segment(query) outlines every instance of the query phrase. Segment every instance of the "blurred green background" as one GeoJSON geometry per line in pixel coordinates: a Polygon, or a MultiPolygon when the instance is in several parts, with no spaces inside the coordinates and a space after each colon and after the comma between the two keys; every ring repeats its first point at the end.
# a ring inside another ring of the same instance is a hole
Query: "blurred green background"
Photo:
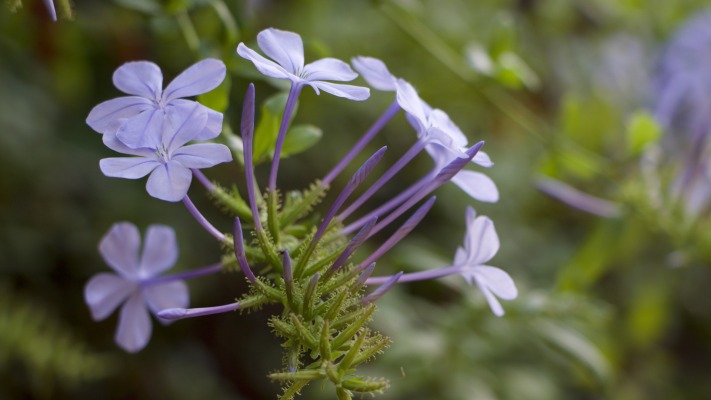
{"type": "MultiPolygon", "coordinates": [[[[394,74],[410,81],[430,104],[446,111],[473,142],[482,140],[496,165],[487,172],[498,184],[502,199],[496,204],[475,203],[452,184],[438,190],[439,202],[417,230],[377,265],[382,273],[448,266],[464,234],[464,207],[471,205],[494,220],[502,245],[492,263],[509,272],[519,286],[519,299],[505,303],[506,317],[494,318],[479,291],[457,278],[399,286],[380,301],[374,325],[394,340],[392,347],[370,366],[370,373],[390,378],[391,386],[381,399],[703,399],[711,394],[711,298],[707,295],[711,277],[711,226],[707,212],[691,215],[664,194],[660,202],[652,201],[644,168],[655,149],[667,157],[652,170],[664,191],[682,162],[663,150],[665,133],[649,114],[656,99],[652,81],[666,44],[686,20],[704,11],[704,0],[384,0],[380,1],[134,0],[57,2],[59,21],[53,24],[40,0],[6,0],[0,9],[0,307],[0,398],[197,399],[274,399],[281,389],[265,377],[282,366],[279,344],[265,324],[273,308],[247,315],[229,314],[177,322],[167,327],[155,323],[151,343],[137,355],[124,354],[113,342],[117,316],[95,323],[83,301],[83,285],[96,273],[108,270],[97,251],[97,243],[113,222],[127,220],[143,228],[154,222],[175,227],[182,252],[175,271],[211,264],[219,259],[221,250],[181,207],[148,197],[142,181],[111,179],[100,174],[98,160],[113,154],[84,122],[92,106],[122,94],[110,84],[114,69],[129,60],[151,60],[162,67],[166,82],[200,58],[218,57],[228,65],[228,81],[217,90],[229,100],[224,121],[238,128],[242,97],[249,82],[255,81],[259,103],[278,91],[234,52],[240,40],[253,47],[256,34],[267,26],[300,33],[305,42],[307,62],[327,55],[347,60],[358,54],[382,58],[394,74]],[[620,211],[614,218],[603,218],[571,208],[536,189],[542,175],[560,180],[587,193],[614,201],[620,211]]],[[[392,94],[374,92],[366,103],[354,103],[326,95],[317,97],[307,88],[301,98],[297,122],[318,125],[325,133],[318,145],[283,162],[279,180],[285,190],[302,188],[326,173],[391,102],[392,94]]],[[[229,303],[247,289],[240,275],[206,277],[189,283],[193,307],[229,303]]],[[[390,163],[409,147],[415,135],[400,114],[369,147],[388,145],[390,163]]],[[[383,201],[429,170],[432,163],[425,155],[378,196],[383,201]]],[[[197,187],[190,191],[207,217],[226,232],[231,224],[197,187]]],[[[205,172],[222,183],[243,185],[241,167],[230,163],[205,172]]],[[[313,386],[304,393],[306,399],[332,398],[331,389],[313,386]]],[[[259,178],[265,182],[266,167],[260,167],[259,178]]]]}

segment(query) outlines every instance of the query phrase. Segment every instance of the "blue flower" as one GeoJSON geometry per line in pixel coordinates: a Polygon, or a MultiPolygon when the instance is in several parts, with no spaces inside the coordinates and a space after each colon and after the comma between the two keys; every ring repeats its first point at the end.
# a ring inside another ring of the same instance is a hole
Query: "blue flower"
{"type": "Polygon", "coordinates": [[[116,273],[98,273],[85,286],[85,300],[90,309],[92,317],[95,321],[106,319],[119,305],[123,304],[115,337],[117,344],[128,352],[136,352],[145,347],[151,337],[152,327],[148,311],[156,314],[161,310],[168,308],[186,308],[189,302],[189,293],[186,284],[180,280],[155,278],[174,265],[178,256],[178,247],[173,228],[161,225],[148,226],[142,251],[140,234],[136,226],[128,222],[121,222],[113,225],[100,242],[99,250],[104,260],[116,273]]]}
{"type": "Polygon", "coordinates": [[[151,196],[165,201],[176,202],[182,200],[186,195],[192,179],[191,169],[201,169],[232,160],[231,152],[225,145],[212,143],[202,143],[185,146],[185,144],[193,140],[211,139],[220,134],[204,128],[209,119],[207,109],[195,102],[186,102],[173,106],[173,113],[168,114],[165,123],[161,124],[160,136],[152,134],[148,136],[146,146],[134,149],[124,144],[115,132],[107,131],[103,136],[104,144],[111,149],[134,157],[105,158],[100,161],[100,169],[106,176],[130,179],[138,179],[150,174],[146,186],[148,192],[151,196]]]}
{"type": "Polygon", "coordinates": [[[260,72],[269,77],[291,81],[293,85],[307,85],[312,87],[317,93],[321,90],[339,97],[360,101],[367,99],[370,93],[368,88],[350,85],[330,83],[326,81],[351,81],[358,76],[346,62],[333,58],[325,58],[305,65],[303,45],[300,35],[294,33],[270,28],[260,32],[257,36],[258,44],[265,54],[275,61],[272,61],[262,56],[242,43],[238,45],[237,51],[240,56],[251,61],[260,72]]]}
{"type": "Polygon", "coordinates": [[[93,108],[86,120],[87,124],[99,133],[114,132],[121,142],[132,149],[148,147],[154,144],[161,135],[163,123],[173,115],[188,105],[197,105],[207,114],[207,122],[199,133],[192,140],[204,140],[213,138],[222,131],[223,115],[196,102],[182,99],[207,92],[217,87],[223,81],[226,74],[226,67],[222,61],[215,59],[207,59],[194,64],[179,75],[163,90],[162,86],[163,78],[160,68],[153,63],[145,61],[130,62],[123,65],[116,70],[113,76],[114,85],[120,90],[133,96],[121,97],[106,101],[93,108]]]}

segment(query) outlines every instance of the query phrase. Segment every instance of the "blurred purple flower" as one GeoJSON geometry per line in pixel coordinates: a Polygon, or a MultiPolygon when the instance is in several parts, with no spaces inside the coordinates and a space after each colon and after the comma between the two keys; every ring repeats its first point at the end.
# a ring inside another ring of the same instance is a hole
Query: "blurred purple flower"
{"type": "Polygon", "coordinates": [[[134,157],[105,158],[100,161],[100,167],[105,176],[132,179],[138,179],[150,174],[146,186],[148,192],[151,196],[165,201],[176,202],[182,200],[186,195],[192,179],[191,169],[201,169],[232,160],[231,152],[225,145],[212,143],[203,143],[184,146],[192,140],[212,139],[220,133],[204,128],[209,118],[206,108],[195,102],[185,102],[172,107],[175,111],[167,115],[166,121],[161,127],[160,136],[156,136],[144,147],[133,149],[126,145],[110,130],[103,135],[104,144],[111,149],[134,157]]]}
{"type": "Polygon", "coordinates": [[[382,91],[396,91],[398,78],[391,74],[383,61],[372,57],[359,56],[352,59],[351,62],[355,70],[365,79],[367,83],[375,89],[382,91]]]}
{"type": "Polygon", "coordinates": [[[43,0],[43,2],[49,13],[51,18],[55,23],[57,20],[57,16],[53,0],[43,0]]]}
{"type": "Polygon", "coordinates": [[[127,146],[136,149],[155,146],[161,137],[163,122],[185,109],[187,105],[198,105],[207,116],[207,122],[193,140],[204,140],[213,138],[222,131],[223,115],[196,102],[182,99],[184,97],[191,97],[213,90],[225,79],[226,67],[222,61],[215,59],[205,59],[194,64],[177,76],[164,90],[162,89],[163,77],[160,69],[155,63],[144,61],[130,62],[123,65],[116,70],[113,76],[114,85],[120,90],[133,96],[121,97],[106,101],[93,108],[85,122],[96,131],[102,134],[115,129],[117,138],[127,146]]]}
{"type": "Polygon", "coordinates": [[[174,265],[178,256],[178,247],[173,229],[163,225],[152,225],[148,227],[142,251],[140,234],[136,226],[128,222],[122,222],[114,224],[100,242],[99,250],[105,261],[116,273],[98,273],[85,286],[85,300],[95,321],[106,319],[119,305],[123,304],[115,337],[117,344],[128,352],[136,352],[144,348],[150,339],[152,328],[148,310],[155,314],[164,309],[171,308],[186,308],[189,302],[189,293],[186,284],[180,280],[155,279],[157,276],[174,265]]]}
{"type": "Polygon", "coordinates": [[[311,86],[317,93],[321,90],[339,97],[360,101],[367,99],[370,93],[368,88],[350,85],[330,83],[326,81],[351,81],[358,76],[346,62],[333,58],[326,58],[304,65],[304,51],[301,37],[296,33],[269,28],[260,32],[257,36],[257,41],[260,48],[265,54],[275,61],[272,61],[262,56],[242,43],[238,45],[237,51],[240,56],[251,61],[261,73],[272,78],[290,80],[293,85],[301,86],[306,85],[311,86]]]}

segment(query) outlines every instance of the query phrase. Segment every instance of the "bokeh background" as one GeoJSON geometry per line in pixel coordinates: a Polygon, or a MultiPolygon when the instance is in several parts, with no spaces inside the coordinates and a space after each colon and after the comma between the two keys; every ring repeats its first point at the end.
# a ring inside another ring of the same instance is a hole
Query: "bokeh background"
{"type": "MultiPolygon", "coordinates": [[[[165,327],[155,323],[151,343],[138,354],[125,354],[112,342],[117,316],[95,323],[83,301],[83,285],[96,273],[108,270],[97,251],[98,241],[115,221],[132,221],[143,229],[152,222],[174,226],[182,249],[176,271],[215,263],[222,251],[182,208],[147,196],[143,181],[113,180],[100,174],[98,160],[113,155],[84,121],[92,106],[121,94],[110,84],[112,71],[127,60],[150,60],[160,65],[167,81],[200,58],[219,57],[228,65],[228,79],[207,102],[225,109],[226,124],[238,127],[242,96],[249,82],[255,82],[260,103],[280,90],[234,53],[240,40],[253,47],[256,34],[267,26],[301,33],[308,59],[368,55],[384,59],[393,73],[410,81],[430,104],[446,111],[472,141],[483,140],[496,165],[487,172],[497,183],[502,197],[497,204],[477,203],[451,184],[438,190],[439,202],[420,227],[377,266],[383,273],[448,266],[464,232],[464,209],[468,204],[494,220],[502,245],[492,264],[507,270],[519,286],[519,299],[504,304],[507,314],[502,318],[493,317],[480,292],[457,278],[399,286],[380,301],[374,325],[394,340],[392,347],[369,367],[369,373],[390,379],[391,387],[381,399],[703,399],[711,394],[711,268],[711,225],[707,207],[709,178],[706,116],[711,110],[711,52],[706,0],[394,0],[366,1],[154,0],[56,1],[60,21],[53,24],[40,0],[5,0],[0,8],[0,379],[0,398],[193,399],[274,399],[281,389],[265,375],[282,367],[279,343],[265,324],[273,309],[181,321],[165,327]]],[[[284,161],[280,181],[283,189],[301,189],[324,174],[392,101],[392,95],[374,92],[369,102],[356,103],[304,90],[297,121],[321,127],[324,136],[317,145],[284,161]]],[[[207,277],[190,282],[191,305],[206,306],[228,303],[245,291],[244,278],[236,274],[207,277]]],[[[413,142],[414,134],[400,114],[370,147],[389,145],[391,162],[413,142]]],[[[425,155],[379,195],[382,202],[432,168],[425,155]]],[[[196,186],[190,192],[206,215],[220,228],[228,231],[230,222],[196,186]]],[[[242,186],[242,169],[234,163],[206,171],[213,180],[242,186]]],[[[333,398],[331,389],[315,385],[304,393],[306,399],[333,398]]]]}

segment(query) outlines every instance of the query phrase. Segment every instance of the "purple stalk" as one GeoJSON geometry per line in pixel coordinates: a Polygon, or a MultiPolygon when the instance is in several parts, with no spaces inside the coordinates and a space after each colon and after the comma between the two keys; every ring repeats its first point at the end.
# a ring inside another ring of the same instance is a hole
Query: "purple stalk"
{"type": "Polygon", "coordinates": [[[175,320],[187,318],[203,316],[234,311],[239,309],[241,305],[239,302],[229,304],[220,306],[199,308],[192,308],[188,309],[182,308],[171,308],[162,310],[157,313],[157,317],[168,320],[175,320]]]}
{"type": "Polygon", "coordinates": [[[327,272],[327,276],[330,276],[336,272],[354,252],[358,248],[363,244],[368,237],[371,230],[377,221],[377,217],[372,217],[366,224],[352,239],[336,261],[332,265],[327,272]]]}
{"type": "Polygon", "coordinates": [[[279,165],[280,157],[287,130],[299,95],[302,87],[302,84],[293,83],[290,90],[285,107],[279,131],[275,145],[275,149],[271,166],[269,181],[269,190],[274,194],[276,190],[276,182],[279,165]]]}
{"type": "MultiPolygon", "coordinates": [[[[424,271],[404,274],[399,278],[399,282],[403,283],[408,282],[436,279],[447,276],[458,274],[461,272],[462,265],[456,265],[447,267],[424,271]]],[[[388,276],[370,277],[365,282],[366,285],[381,285],[387,282],[395,276],[393,275],[388,276]]]]}
{"type": "MultiPolygon", "coordinates": [[[[432,207],[436,198],[433,196],[415,211],[412,215],[394,234],[364,261],[359,265],[358,269],[363,269],[375,261],[387,252],[396,244],[411,232],[415,227],[424,217],[432,207]]],[[[372,236],[372,233],[368,236],[372,236]]]]}
{"type": "MultiPolygon", "coordinates": [[[[360,287],[367,284],[368,281],[373,272],[376,265],[376,263],[374,262],[367,267],[366,267],[356,280],[355,285],[356,287],[360,287]]],[[[389,275],[387,278],[391,278],[389,275]]]]}
{"type": "Polygon", "coordinates": [[[408,151],[394,164],[373,185],[355,201],[345,210],[338,216],[338,220],[344,220],[355,211],[392,178],[396,174],[403,168],[426,147],[427,142],[418,139],[408,151]]]}
{"type": "Polygon", "coordinates": [[[371,127],[366,132],[352,148],[322,180],[322,183],[326,186],[330,184],[345,168],[364,148],[372,139],[375,135],[381,131],[383,127],[387,124],[400,109],[400,105],[395,100],[371,127]]]}
{"type": "Polygon", "coordinates": [[[57,16],[53,0],[43,0],[43,2],[50,16],[55,23],[57,20],[57,16]]]}
{"type": "Polygon", "coordinates": [[[403,274],[403,272],[400,272],[391,277],[388,281],[368,295],[361,300],[362,305],[366,305],[372,303],[376,301],[391,289],[398,281],[403,274]]]}
{"type": "Polygon", "coordinates": [[[223,265],[219,263],[208,266],[188,271],[167,275],[157,277],[141,281],[140,285],[144,287],[166,282],[191,279],[215,273],[223,270],[223,265]]]}
{"type": "Polygon", "coordinates": [[[429,182],[433,175],[426,175],[408,188],[395,197],[385,203],[354,222],[346,226],[341,232],[346,235],[351,233],[362,226],[373,218],[382,215],[401,204],[417,192],[429,182]]]}
{"type": "Polygon", "coordinates": [[[450,181],[456,174],[466,166],[481,148],[485,144],[482,140],[470,148],[466,152],[467,158],[456,158],[440,170],[434,178],[430,179],[428,183],[420,188],[418,192],[414,194],[406,201],[374,227],[370,235],[371,236],[377,233],[413,206],[423,198],[445,183],[450,181]]]}
{"type": "Polygon", "coordinates": [[[225,236],[210,223],[199,211],[195,206],[190,199],[188,195],[183,198],[183,202],[190,213],[204,229],[219,241],[224,243],[226,240],[225,236]]]}
{"type": "Polygon", "coordinates": [[[536,183],[537,188],[552,197],[570,206],[595,215],[608,218],[618,217],[621,213],[621,209],[619,204],[593,196],[580,191],[562,182],[547,178],[539,178],[536,183]]]}
{"type": "Polygon", "coordinates": [[[257,279],[253,272],[249,266],[246,258],[244,246],[244,242],[241,224],[239,218],[235,218],[233,229],[234,245],[234,252],[240,267],[245,276],[254,284],[257,279]]]}
{"type": "Polygon", "coordinates": [[[207,191],[212,192],[214,191],[215,187],[212,183],[200,170],[196,169],[191,169],[192,172],[196,179],[204,186],[207,191]]]}
{"type": "Polygon", "coordinates": [[[255,230],[262,231],[262,227],[257,206],[255,195],[254,173],[253,166],[253,142],[254,130],[255,108],[255,91],[254,86],[251,82],[247,89],[243,105],[241,125],[241,131],[243,143],[243,151],[247,189],[250,208],[252,213],[255,230]]]}

